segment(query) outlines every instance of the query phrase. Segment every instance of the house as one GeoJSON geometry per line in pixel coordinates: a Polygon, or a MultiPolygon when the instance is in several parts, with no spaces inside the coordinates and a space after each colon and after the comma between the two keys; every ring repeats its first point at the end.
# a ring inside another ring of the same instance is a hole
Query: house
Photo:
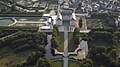
{"type": "Polygon", "coordinates": [[[75,13],[72,13],[72,17],[70,23],[70,25],[75,25],[76,20],[76,16],[75,13]]]}
{"type": "Polygon", "coordinates": [[[54,26],[56,24],[57,16],[56,11],[55,10],[51,10],[50,13],[50,17],[52,17],[53,23],[54,26]]]}
{"type": "Polygon", "coordinates": [[[30,10],[26,10],[26,12],[35,12],[35,10],[33,9],[28,9],[30,10]]]}
{"type": "Polygon", "coordinates": [[[59,12],[57,16],[57,20],[56,18],[57,23],[55,24],[59,25],[62,25],[62,16],[60,12],[59,12]]]}

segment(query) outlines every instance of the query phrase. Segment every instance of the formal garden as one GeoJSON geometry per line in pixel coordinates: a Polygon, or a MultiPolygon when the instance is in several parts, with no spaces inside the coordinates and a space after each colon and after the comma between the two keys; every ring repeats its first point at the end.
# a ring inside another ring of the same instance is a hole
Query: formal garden
{"type": "MultiPolygon", "coordinates": [[[[52,61],[46,58],[45,59],[44,53],[45,55],[45,51],[44,47],[46,46],[47,42],[47,34],[38,32],[37,33],[38,27],[10,27],[0,26],[0,65],[3,67],[7,67],[5,66],[12,67],[23,67],[27,66],[46,67],[62,67],[63,65],[63,60],[52,60],[52,61]],[[3,39],[2,37],[18,32],[18,31],[22,31],[20,33],[3,39]]],[[[69,52],[73,52],[78,46],[80,40],[80,36],[83,40],[87,40],[88,42],[88,46],[89,50],[88,55],[86,58],[87,59],[78,60],[71,58],[70,59],[68,62],[69,67],[98,67],[102,66],[109,67],[119,67],[120,65],[119,52],[120,54],[120,29],[114,29],[114,21],[109,19],[109,18],[106,20],[102,18],[101,19],[101,23],[99,23],[100,20],[96,19],[89,19],[87,20],[88,24],[88,28],[92,30],[90,32],[86,34],[78,32],[81,29],[77,28],[73,31],[75,32],[68,32],[68,50],[69,52]],[[107,22],[109,23],[104,23],[107,22]]],[[[51,41],[52,43],[51,47],[53,47],[57,49],[58,51],[63,52],[64,48],[64,33],[62,32],[58,32],[58,30],[57,26],[54,26],[52,37],[51,41]]]]}
{"type": "MultiPolygon", "coordinates": [[[[81,33],[80,34],[80,35],[83,40],[87,40],[88,42],[89,52],[87,58],[85,59],[79,60],[73,59],[71,60],[73,61],[69,60],[69,67],[74,67],[72,66],[81,67],[79,66],[84,67],[98,67],[102,66],[109,67],[119,67],[120,65],[120,61],[119,57],[120,49],[119,51],[120,46],[120,42],[119,41],[120,38],[119,33],[120,35],[119,30],[118,28],[118,31],[117,31],[112,28],[95,28],[90,30],[92,31],[87,34],[81,33]]],[[[73,33],[69,33],[68,37],[69,35],[68,39],[73,37],[70,36],[73,36],[73,33]]],[[[75,43],[74,46],[69,45],[70,48],[71,46],[70,52],[71,50],[72,49],[73,52],[74,50],[72,48],[76,47],[75,46],[75,43]]],[[[74,40],[72,40],[73,42],[74,44],[74,40]]],[[[69,42],[71,42],[70,40],[69,42]]]]}

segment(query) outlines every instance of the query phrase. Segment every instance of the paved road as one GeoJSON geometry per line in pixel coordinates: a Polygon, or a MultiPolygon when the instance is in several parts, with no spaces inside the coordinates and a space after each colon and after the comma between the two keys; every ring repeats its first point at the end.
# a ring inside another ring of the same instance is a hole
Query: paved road
{"type": "Polygon", "coordinates": [[[63,58],[64,61],[62,62],[64,62],[63,65],[64,63],[63,67],[68,67],[68,59],[70,58],[63,58]]]}
{"type": "Polygon", "coordinates": [[[50,59],[52,59],[52,56],[50,48],[51,48],[51,41],[52,35],[47,35],[47,38],[48,44],[45,46],[46,52],[45,56],[50,59]]]}
{"type": "Polygon", "coordinates": [[[68,55],[68,34],[67,27],[64,27],[64,56],[67,57],[68,55]]]}
{"type": "Polygon", "coordinates": [[[64,55],[63,62],[64,60],[63,67],[68,67],[68,33],[67,26],[65,26],[64,29],[64,52],[63,57],[64,55]]]}

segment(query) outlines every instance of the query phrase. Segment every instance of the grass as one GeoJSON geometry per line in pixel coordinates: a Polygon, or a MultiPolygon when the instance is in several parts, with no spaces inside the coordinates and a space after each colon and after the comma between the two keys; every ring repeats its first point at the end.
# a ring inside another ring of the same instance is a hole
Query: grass
{"type": "Polygon", "coordinates": [[[58,51],[63,52],[64,50],[64,32],[59,32],[58,35],[58,40],[59,38],[58,42],[59,46],[57,48],[58,51]]]}
{"type": "Polygon", "coordinates": [[[70,60],[67,62],[69,62],[68,65],[68,67],[80,67],[80,66],[79,62],[74,61],[70,60]]]}
{"type": "Polygon", "coordinates": [[[54,60],[56,61],[52,61],[52,67],[63,67],[63,60],[54,60]]]}
{"type": "Polygon", "coordinates": [[[73,34],[74,33],[70,32],[68,34],[68,51],[70,52],[74,52],[77,47],[78,46],[74,44],[74,41],[73,34]]]}

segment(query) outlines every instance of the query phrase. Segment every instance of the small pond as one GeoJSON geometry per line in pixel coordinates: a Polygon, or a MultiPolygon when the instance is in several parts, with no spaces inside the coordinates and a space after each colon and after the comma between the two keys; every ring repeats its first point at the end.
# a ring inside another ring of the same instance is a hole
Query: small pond
{"type": "Polygon", "coordinates": [[[14,21],[10,18],[8,19],[0,19],[0,26],[6,26],[13,23],[14,21]]]}

